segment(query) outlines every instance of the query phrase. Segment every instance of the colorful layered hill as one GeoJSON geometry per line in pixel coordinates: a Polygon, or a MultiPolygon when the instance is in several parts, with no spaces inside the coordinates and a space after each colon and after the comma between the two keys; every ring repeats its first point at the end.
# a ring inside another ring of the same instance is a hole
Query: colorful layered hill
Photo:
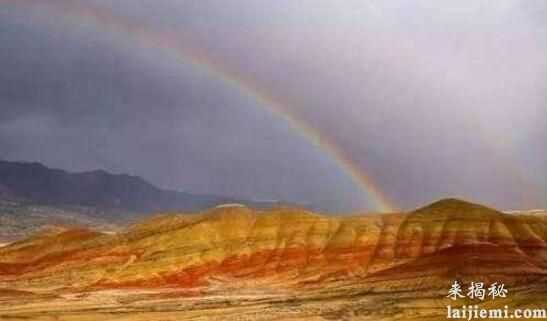
{"type": "Polygon", "coordinates": [[[67,288],[75,290],[149,288],[178,288],[199,289],[204,293],[236,288],[254,288],[307,290],[342,287],[349,283],[368,290],[387,286],[391,289],[445,288],[448,280],[494,280],[516,285],[545,279],[545,216],[505,214],[489,208],[453,199],[446,199],[409,213],[362,216],[322,216],[299,209],[256,210],[238,206],[217,208],[195,215],[170,214],[160,215],[129,228],[122,233],[108,235],[86,230],[65,230],[45,233],[0,249],[0,288],[16,290],[67,288]]]}

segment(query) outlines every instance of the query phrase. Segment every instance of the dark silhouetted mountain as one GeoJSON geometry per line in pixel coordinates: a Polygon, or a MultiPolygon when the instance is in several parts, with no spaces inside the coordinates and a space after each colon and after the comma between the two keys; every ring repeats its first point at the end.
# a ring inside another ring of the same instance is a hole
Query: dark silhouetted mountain
{"type": "Polygon", "coordinates": [[[0,161],[0,197],[16,198],[40,204],[55,205],[70,205],[123,210],[140,213],[175,210],[190,211],[208,208],[223,203],[242,202],[231,198],[208,195],[199,195],[169,190],[160,189],[139,177],[122,174],[112,174],[102,170],[77,173],[72,173],[62,170],[49,168],[39,163],[14,162],[0,161]]]}

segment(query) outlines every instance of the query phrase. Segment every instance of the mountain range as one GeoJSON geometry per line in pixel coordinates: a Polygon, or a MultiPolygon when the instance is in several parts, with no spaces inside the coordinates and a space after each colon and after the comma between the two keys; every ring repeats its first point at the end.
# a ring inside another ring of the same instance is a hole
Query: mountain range
{"type": "Polygon", "coordinates": [[[193,211],[208,208],[222,203],[243,202],[232,198],[210,195],[199,195],[158,188],[140,177],[123,174],[112,174],[103,170],[73,173],[58,169],[51,169],[39,163],[16,162],[0,161],[0,197],[21,199],[44,205],[64,206],[69,205],[91,207],[102,209],[117,210],[140,213],[175,210],[182,211],[193,211]]]}
{"type": "Polygon", "coordinates": [[[222,196],[194,194],[159,188],[139,177],[123,174],[114,174],[101,170],[73,173],[58,169],[53,169],[36,162],[13,162],[0,160],[0,243],[9,242],[27,237],[42,228],[53,225],[60,226],[77,226],[102,230],[116,230],[118,226],[123,225],[155,212],[192,212],[207,209],[223,204],[244,204],[259,208],[275,206],[282,203],[271,201],[249,201],[222,196]]]}

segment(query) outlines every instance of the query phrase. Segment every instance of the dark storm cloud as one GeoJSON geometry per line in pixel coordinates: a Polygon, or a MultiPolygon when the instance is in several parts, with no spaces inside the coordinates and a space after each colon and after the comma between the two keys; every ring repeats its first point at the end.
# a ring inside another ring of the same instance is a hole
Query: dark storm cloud
{"type": "MultiPolygon", "coordinates": [[[[205,50],[214,58],[284,103],[286,109],[333,141],[398,204],[407,209],[444,196],[461,196],[504,208],[544,206],[546,201],[547,125],[545,92],[547,88],[545,1],[446,1],[441,5],[426,1],[347,1],[342,4],[329,1],[277,1],[273,3],[244,2],[228,5],[223,1],[180,2],[176,1],[94,0],[81,4],[101,6],[126,19],[137,21],[159,32],[185,33],[184,44],[205,50]]],[[[326,156],[235,89],[187,64],[174,64],[169,56],[155,50],[144,50],[98,28],[73,28],[70,23],[36,23],[24,10],[0,8],[0,62],[0,141],[3,158],[41,160],[52,166],[81,170],[99,168],[141,175],[159,185],[198,192],[310,202],[329,209],[344,204],[343,208],[370,207],[357,189],[326,156]]]]}
{"type": "Polygon", "coordinates": [[[359,191],[331,160],[282,122],[274,119],[247,97],[241,96],[238,91],[190,66],[156,61],[169,57],[132,54],[138,48],[120,46],[93,31],[66,32],[66,26],[37,26],[3,13],[0,42],[7,45],[0,53],[3,71],[0,75],[0,141],[2,158],[41,161],[51,166],[74,170],[86,170],[98,168],[140,175],[161,186],[201,193],[210,193],[258,199],[276,199],[316,205],[328,210],[344,209],[366,205],[359,191]],[[325,199],[338,201],[326,204],[325,199]]]}

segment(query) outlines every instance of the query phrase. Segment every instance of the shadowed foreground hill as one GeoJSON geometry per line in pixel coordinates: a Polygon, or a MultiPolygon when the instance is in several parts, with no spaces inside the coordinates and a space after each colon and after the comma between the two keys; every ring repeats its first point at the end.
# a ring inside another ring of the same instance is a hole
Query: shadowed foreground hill
{"type": "MultiPolygon", "coordinates": [[[[328,217],[297,209],[276,209],[260,211],[242,207],[217,208],[197,215],[162,215],[133,226],[123,233],[108,235],[85,230],[69,230],[41,235],[0,249],[0,289],[25,293],[30,301],[49,303],[42,307],[63,320],[75,315],[90,317],[122,311],[129,320],[137,320],[133,312],[163,311],[162,321],[197,317],[185,306],[190,304],[203,319],[225,319],[220,315],[204,313],[209,308],[237,311],[239,320],[264,320],[277,319],[326,320],[378,318],[443,318],[446,292],[453,281],[470,282],[504,282],[511,290],[514,299],[532,306],[543,303],[545,275],[545,217],[536,215],[509,215],[481,206],[453,199],[443,200],[409,213],[346,217],[328,217]],[[110,306],[101,304],[98,293],[103,299],[109,297],[110,306]],[[269,312],[262,314],[256,312],[262,308],[269,312]],[[72,304],[66,307],[67,297],[72,304]],[[43,296],[57,296],[47,300],[43,296]]],[[[39,308],[22,305],[14,316],[41,317],[39,308]]]]}

